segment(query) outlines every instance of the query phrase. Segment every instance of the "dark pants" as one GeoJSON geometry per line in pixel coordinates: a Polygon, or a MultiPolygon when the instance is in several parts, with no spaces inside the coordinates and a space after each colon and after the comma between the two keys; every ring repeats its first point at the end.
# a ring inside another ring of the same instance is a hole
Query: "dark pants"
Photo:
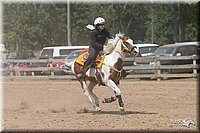
{"type": "Polygon", "coordinates": [[[84,68],[89,65],[95,61],[98,54],[101,50],[98,50],[94,49],[91,45],[89,48],[89,56],[87,60],[84,65],[84,68]]]}
{"type": "Polygon", "coordinates": [[[81,72],[86,73],[87,71],[90,67],[88,67],[90,64],[93,68],[94,66],[94,61],[95,61],[98,54],[101,50],[98,50],[94,49],[91,45],[89,48],[89,56],[85,63],[84,62],[83,71],[81,72]]]}

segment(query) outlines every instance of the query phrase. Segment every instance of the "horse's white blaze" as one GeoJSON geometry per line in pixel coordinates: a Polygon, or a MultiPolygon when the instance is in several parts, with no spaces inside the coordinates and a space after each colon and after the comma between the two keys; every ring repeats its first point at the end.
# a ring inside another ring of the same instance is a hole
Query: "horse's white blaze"
{"type": "Polygon", "coordinates": [[[127,42],[133,46],[134,46],[133,41],[133,40],[129,38],[129,39],[125,41],[127,42]]]}

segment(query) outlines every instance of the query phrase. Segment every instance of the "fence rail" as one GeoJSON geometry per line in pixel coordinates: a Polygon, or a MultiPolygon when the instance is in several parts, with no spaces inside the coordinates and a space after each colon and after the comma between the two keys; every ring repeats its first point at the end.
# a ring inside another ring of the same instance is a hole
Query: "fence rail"
{"type": "MultiPolygon", "coordinates": [[[[143,65],[139,66],[139,65],[128,66],[124,66],[124,69],[127,70],[133,70],[133,73],[133,74],[127,76],[130,78],[150,78],[157,79],[158,81],[162,78],[181,77],[192,77],[197,78],[198,76],[197,72],[199,68],[197,64],[197,59],[199,59],[200,58],[194,55],[192,56],[172,57],[164,57],[160,56],[152,57],[134,57],[136,58],[127,57],[125,60],[125,62],[140,62],[140,63],[149,61],[153,61],[156,63],[153,65],[143,65]],[[192,64],[174,65],[176,64],[163,65],[162,66],[161,61],[170,61],[181,60],[192,60],[192,64]],[[175,74],[167,73],[163,73],[162,70],[178,70],[180,69],[191,69],[192,71],[192,73],[184,73],[178,74],[180,73],[175,74]],[[139,70],[141,71],[152,70],[155,72],[153,73],[148,73],[138,74],[134,73],[134,71],[138,71],[139,70]]],[[[9,61],[10,66],[2,71],[8,71],[11,79],[12,79],[16,76],[20,76],[20,71],[25,71],[23,72],[30,71],[32,72],[32,76],[35,76],[34,72],[40,71],[45,72],[49,72],[50,74],[49,78],[66,78],[67,76],[72,77],[74,77],[70,74],[73,74],[69,71],[68,70],[67,75],[63,76],[57,76],[56,77],[55,72],[61,71],[62,69],[58,67],[52,67],[52,65],[49,66],[51,67],[47,67],[27,68],[16,68],[15,69],[14,64],[21,63],[50,63],[50,64],[54,61],[65,61],[62,59],[52,59],[48,60],[15,60],[9,61]]]]}

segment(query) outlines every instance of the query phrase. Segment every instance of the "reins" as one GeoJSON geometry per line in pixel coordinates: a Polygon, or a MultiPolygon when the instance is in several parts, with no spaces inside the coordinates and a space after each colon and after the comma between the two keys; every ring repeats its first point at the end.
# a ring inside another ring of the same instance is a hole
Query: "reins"
{"type": "MultiPolygon", "coordinates": [[[[101,61],[100,61],[102,64],[108,67],[110,67],[110,68],[118,73],[118,77],[117,75],[118,79],[116,81],[120,80],[120,78],[122,74],[121,74],[123,70],[123,68],[120,70],[119,70],[114,67],[110,66],[110,65],[105,63],[101,61]]],[[[123,42],[122,38],[121,40],[120,38],[121,48],[120,47],[121,51],[126,52],[128,52],[128,49],[123,42]]],[[[117,50],[116,50],[117,52],[119,51],[117,50]]]]}

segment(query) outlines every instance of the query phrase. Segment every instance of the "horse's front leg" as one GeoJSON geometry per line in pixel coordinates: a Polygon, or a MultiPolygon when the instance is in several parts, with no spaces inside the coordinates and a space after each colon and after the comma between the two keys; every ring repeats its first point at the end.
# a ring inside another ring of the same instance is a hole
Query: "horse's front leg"
{"type": "Polygon", "coordinates": [[[122,96],[120,95],[115,96],[118,98],[118,102],[120,107],[119,106],[120,111],[124,111],[124,104],[122,98],[122,96]]]}
{"type": "Polygon", "coordinates": [[[121,92],[120,88],[111,80],[107,80],[105,83],[108,87],[112,88],[115,93],[117,100],[118,98],[119,107],[120,111],[124,111],[124,104],[122,99],[121,92]]]}

